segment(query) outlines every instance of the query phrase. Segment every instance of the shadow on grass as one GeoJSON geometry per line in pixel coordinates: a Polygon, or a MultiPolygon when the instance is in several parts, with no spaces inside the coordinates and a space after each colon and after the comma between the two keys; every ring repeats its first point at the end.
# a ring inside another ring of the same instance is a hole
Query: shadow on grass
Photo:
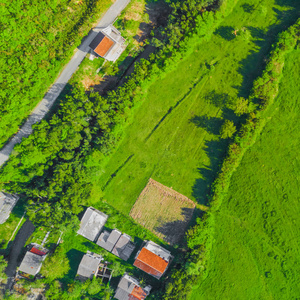
{"type": "Polygon", "coordinates": [[[217,175],[220,170],[222,163],[227,151],[228,144],[229,144],[228,140],[219,139],[219,140],[206,141],[205,146],[205,151],[210,160],[210,164],[201,168],[197,168],[202,178],[197,178],[193,187],[193,195],[196,199],[199,204],[208,205],[208,200],[210,192],[211,186],[217,175]]]}
{"type": "Polygon", "coordinates": [[[79,265],[84,254],[84,253],[75,249],[71,249],[66,253],[67,255],[67,257],[70,263],[70,269],[68,273],[62,278],[60,280],[66,288],[66,285],[74,281],[75,276],[76,276],[79,265]]]}
{"type": "Polygon", "coordinates": [[[181,207],[181,215],[183,218],[183,220],[178,220],[170,222],[164,222],[164,220],[159,220],[160,226],[156,227],[155,230],[156,231],[163,235],[163,240],[171,245],[173,245],[178,244],[183,237],[186,229],[192,218],[194,210],[194,208],[181,207]]]}
{"type": "Polygon", "coordinates": [[[253,82],[257,77],[261,75],[263,70],[264,70],[268,55],[271,49],[272,44],[276,42],[277,37],[280,32],[284,31],[296,21],[299,16],[300,5],[300,1],[290,0],[277,0],[276,4],[283,7],[289,7],[292,9],[281,11],[275,8],[273,10],[277,16],[277,20],[276,24],[271,25],[266,31],[259,28],[251,27],[247,27],[248,31],[249,29],[254,40],[252,41],[257,45],[257,49],[252,51],[245,59],[240,62],[240,67],[238,71],[243,77],[243,82],[240,87],[236,87],[239,91],[239,97],[249,97],[253,84],[253,82]]]}
{"type": "Polygon", "coordinates": [[[219,36],[228,41],[230,41],[234,39],[235,38],[234,31],[235,29],[233,27],[229,26],[220,26],[214,33],[214,34],[219,36]]]}
{"type": "Polygon", "coordinates": [[[216,135],[218,135],[220,131],[220,129],[223,123],[223,121],[221,118],[213,117],[209,117],[205,115],[203,116],[196,116],[191,119],[190,118],[190,122],[194,123],[197,127],[205,129],[208,133],[216,135]]]}

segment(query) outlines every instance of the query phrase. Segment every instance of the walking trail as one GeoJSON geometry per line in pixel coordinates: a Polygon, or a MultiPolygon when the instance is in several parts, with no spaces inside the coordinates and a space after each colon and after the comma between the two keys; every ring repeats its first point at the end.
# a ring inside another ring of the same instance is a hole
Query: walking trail
{"type": "Polygon", "coordinates": [[[21,142],[22,138],[27,137],[32,133],[32,125],[41,121],[48,112],[64,88],[65,86],[84,58],[89,50],[89,45],[101,29],[106,27],[110,24],[113,23],[118,16],[131,0],[116,0],[114,4],[112,5],[101,19],[97,25],[84,40],[73,57],[63,70],[58,78],[48,91],[41,101],[32,112],[24,124],[19,131],[0,151],[0,166],[2,166],[8,159],[15,145],[21,142]]]}

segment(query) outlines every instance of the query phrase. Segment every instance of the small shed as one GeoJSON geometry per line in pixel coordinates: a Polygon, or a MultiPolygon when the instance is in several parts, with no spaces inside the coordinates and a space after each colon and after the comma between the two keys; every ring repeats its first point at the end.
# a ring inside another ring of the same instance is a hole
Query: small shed
{"type": "Polygon", "coordinates": [[[149,285],[143,288],[140,285],[139,281],[136,278],[129,276],[126,272],[121,279],[119,283],[115,294],[114,297],[115,298],[119,300],[144,300],[150,293],[152,287],[149,285]]]}
{"type": "Polygon", "coordinates": [[[78,269],[76,277],[80,280],[83,281],[89,279],[93,279],[94,276],[97,276],[100,264],[103,259],[101,255],[96,254],[89,251],[87,251],[87,253],[83,256],[79,266],[78,269]]]}
{"type": "Polygon", "coordinates": [[[128,235],[127,234],[123,234],[119,239],[112,251],[112,253],[124,260],[127,261],[131,255],[135,248],[134,242],[133,244],[131,241],[131,237],[128,235]]]}
{"type": "Polygon", "coordinates": [[[90,44],[89,46],[93,51],[95,54],[104,58],[107,60],[115,62],[120,56],[123,51],[126,49],[125,40],[121,35],[121,34],[113,25],[109,25],[109,26],[101,30],[93,40],[90,44]]]}
{"type": "Polygon", "coordinates": [[[146,241],[144,247],[138,252],[135,260],[134,265],[138,268],[158,279],[164,274],[173,258],[170,252],[162,247],[151,241],[146,241]]]}
{"type": "Polygon", "coordinates": [[[41,269],[43,260],[46,258],[48,252],[49,251],[41,246],[35,244],[29,251],[27,251],[24,257],[18,270],[20,275],[27,277],[27,274],[33,276],[34,276],[39,273],[40,269],[41,269]]]}
{"type": "Polygon", "coordinates": [[[122,234],[119,230],[115,229],[110,233],[105,230],[101,233],[99,238],[97,242],[97,246],[98,245],[110,252],[111,252],[122,234]]]}
{"type": "Polygon", "coordinates": [[[0,192],[0,224],[3,224],[8,218],[11,212],[19,199],[19,197],[15,195],[8,194],[6,193],[0,192]]]}
{"type": "Polygon", "coordinates": [[[108,216],[102,212],[92,207],[88,207],[81,220],[80,227],[80,229],[76,232],[79,234],[83,236],[93,242],[96,241],[108,218],[108,216]]]}

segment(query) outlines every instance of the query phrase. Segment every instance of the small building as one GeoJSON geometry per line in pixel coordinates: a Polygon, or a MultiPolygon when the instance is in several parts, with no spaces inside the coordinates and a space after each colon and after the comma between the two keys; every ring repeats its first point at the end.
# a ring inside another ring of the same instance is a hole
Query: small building
{"type": "Polygon", "coordinates": [[[115,294],[114,297],[115,298],[119,300],[143,300],[149,295],[151,290],[151,286],[149,285],[143,288],[140,285],[139,281],[136,278],[129,276],[126,272],[121,279],[119,283],[115,294]]]}
{"type": "Polygon", "coordinates": [[[96,241],[108,218],[108,216],[102,212],[92,207],[88,207],[81,220],[80,227],[80,229],[76,232],[79,234],[93,242],[96,241]]]}
{"type": "Polygon", "coordinates": [[[19,199],[19,197],[15,195],[8,194],[6,193],[0,192],[0,224],[3,224],[8,218],[11,212],[19,199]]]}
{"type": "Polygon", "coordinates": [[[111,233],[105,230],[101,233],[99,238],[96,244],[103,248],[110,252],[112,252],[113,249],[122,234],[119,230],[115,229],[111,231],[111,233]]]}
{"type": "Polygon", "coordinates": [[[135,244],[131,242],[131,237],[124,233],[123,235],[119,230],[115,229],[113,229],[110,234],[108,231],[103,231],[100,235],[99,240],[98,238],[97,245],[98,245],[117,256],[126,261],[128,260],[135,248],[135,244]]]}
{"type": "Polygon", "coordinates": [[[33,278],[38,274],[42,266],[42,263],[46,257],[48,253],[48,250],[39,245],[35,244],[33,244],[31,250],[27,251],[24,257],[18,270],[19,275],[24,276],[22,277],[33,278]]]}
{"type": "Polygon", "coordinates": [[[121,34],[113,25],[109,25],[109,26],[100,31],[90,44],[89,46],[97,56],[100,56],[106,59],[106,60],[115,62],[120,56],[123,51],[126,49],[125,40],[121,35],[121,34]]]}
{"type": "Polygon", "coordinates": [[[87,253],[83,256],[79,266],[78,269],[77,273],[76,278],[82,281],[84,281],[88,279],[93,279],[93,277],[98,275],[99,267],[100,264],[103,259],[101,255],[96,254],[89,251],[87,251],[87,253]]]}
{"type": "Polygon", "coordinates": [[[112,251],[112,253],[119,257],[125,261],[127,261],[131,255],[135,248],[134,242],[133,244],[131,241],[131,237],[128,235],[124,233],[119,239],[114,247],[112,251]]]}
{"type": "Polygon", "coordinates": [[[138,268],[158,279],[164,274],[173,257],[170,252],[162,247],[151,241],[146,241],[145,245],[143,246],[141,250],[137,253],[136,258],[134,265],[138,268]]]}

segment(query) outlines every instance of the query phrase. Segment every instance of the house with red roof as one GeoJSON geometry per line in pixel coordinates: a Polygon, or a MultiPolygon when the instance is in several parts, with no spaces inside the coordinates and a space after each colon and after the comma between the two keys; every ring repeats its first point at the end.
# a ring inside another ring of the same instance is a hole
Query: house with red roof
{"type": "Polygon", "coordinates": [[[127,45],[125,44],[125,40],[121,35],[121,34],[113,25],[109,25],[109,26],[101,30],[96,36],[90,44],[89,46],[93,51],[93,52],[96,56],[100,56],[106,59],[106,60],[115,62],[120,56],[121,54],[125,49],[127,45]]]}
{"type": "Polygon", "coordinates": [[[173,258],[170,252],[162,247],[151,241],[146,241],[145,245],[142,248],[137,254],[135,259],[134,266],[140,269],[158,279],[164,274],[173,258]]]}
{"type": "Polygon", "coordinates": [[[148,296],[150,292],[152,287],[149,285],[145,287],[141,287],[140,282],[135,278],[125,273],[121,279],[118,285],[114,298],[120,300],[143,300],[148,296]]]}

